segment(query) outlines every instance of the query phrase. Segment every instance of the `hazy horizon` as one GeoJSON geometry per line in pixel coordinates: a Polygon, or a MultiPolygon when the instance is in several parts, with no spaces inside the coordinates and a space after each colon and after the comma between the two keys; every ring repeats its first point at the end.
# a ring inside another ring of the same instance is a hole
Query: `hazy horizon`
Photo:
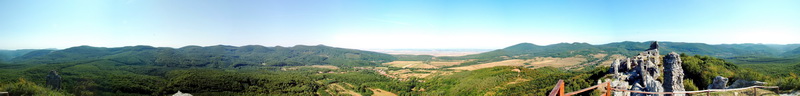
{"type": "Polygon", "coordinates": [[[116,47],[142,45],[177,48],[189,45],[207,46],[220,45],[242,46],[247,45],[278,46],[311,45],[323,45],[355,49],[497,49],[520,43],[527,42],[539,45],[546,45],[567,42],[583,42],[596,45],[614,42],[631,41],[640,42],[657,40],[662,41],[719,44],[760,43],[767,44],[800,44],[800,11],[800,1],[785,0],[767,1],[712,0],[702,1],[687,0],[667,1],[635,1],[631,0],[609,1],[438,1],[431,0],[415,1],[402,0],[372,1],[349,0],[345,1],[327,0],[323,1],[307,0],[273,0],[256,1],[240,0],[226,1],[204,0],[114,0],[107,1],[3,0],[0,4],[0,25],[0,49],[24,49],[65,48],[84,45],[100,47],[116,47]]]}

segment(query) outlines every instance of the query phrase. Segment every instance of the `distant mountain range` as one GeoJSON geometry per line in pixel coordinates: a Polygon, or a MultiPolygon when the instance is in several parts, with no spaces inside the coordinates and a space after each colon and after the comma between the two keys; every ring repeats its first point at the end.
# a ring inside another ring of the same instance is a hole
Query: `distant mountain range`
{"type": "MultiPolygon", "coordinates": [[[[38,50],[31,49],[21,50],[0,50],[0,61],[10,63],[33,64],[45,64],[85,60],[104,59],[131,64],[142,64],[164,66],[173,66],[188,67],[192,66],[203,67],[233,67],[257,65],[283,66],[300,65],[322,65],[355,66],[377,65],[383,62],[398,60],[394,56],[382,53],[367,51],[331,47],[322,45],[314,46],[299,45],[292,47],[267,47],[256,45],[242,46],[240,47],[219,45],[206,47],[196,46],[188,46],[180,48],[153,47],[149,46],[134,46],[111,48],[84,46],[73,47],[61,50],[46,49],[38,50]]],[[[529,43],[521,43],[504,48],[482,53],[463,56],[439,57],[441,59],[490,59],[494,61],[511,58],[511,59],[541,57],[567,57],[602,53],[607,54],[613,54],[634,55],[643,49],[647,49],[652,41],[644,42],[634,42],[626,41],[599,45],[593,45],[586,43],[561,43],[542,46],[529,43]]],[[[746,60],[750,59],[771,58],[787,58],[800,56],[800,44],[777,45],[773,44],[723,44],[715,45],[700,43],[668,42],[659,42],[661,54],[666,54],[670,52],[677,52],[692,55],[707,55],[721,58],[746,60]]],[[[405,55],[395,55],[405,57],[405,55]]]]}

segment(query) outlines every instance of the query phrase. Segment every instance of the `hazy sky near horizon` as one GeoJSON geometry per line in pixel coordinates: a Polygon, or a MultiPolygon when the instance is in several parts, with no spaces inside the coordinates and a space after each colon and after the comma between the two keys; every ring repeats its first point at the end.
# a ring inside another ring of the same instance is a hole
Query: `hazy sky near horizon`
{"type": "Polygon", "coordinates": [[[779,44],[800,43],[800,0],[586,0],[582,1],[576,0],[0,0],[0,49],[19,49],[64,48],[83,45],[106,47],[116,47],[138,45],[147,45],[163,47],[180,47],[188,45],[208,46],[213,45],[262,45],[267,46],[322,45],[347,48],[368,49],[467,48],[488,49],[501,48],[523,42],[545,45],[564,42],[585,42],[593,44],[601,44],[624,41],[660,41],[693,42],[716,44],[747,43],[760,43],[779,44]]]}

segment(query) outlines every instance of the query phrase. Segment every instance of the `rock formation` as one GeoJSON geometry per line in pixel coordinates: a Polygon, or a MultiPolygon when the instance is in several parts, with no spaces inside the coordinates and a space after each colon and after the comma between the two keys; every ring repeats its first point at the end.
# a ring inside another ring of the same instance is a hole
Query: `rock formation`
{"type": "MultiPolygon", "coordinates": [[[[666,92],[685,91],[683,80],[685,76],[682,67],[683,63],[678,53],[672,52],[662,58],[659,54],[658,47],[659,47],[658,42],[652,42],[649,49],[646,50],[633,57],[622,59],[617,59],[611,64],[611,68],[609,70],[609,74],[612,74],[611,87],[618,89],[624,89],[634,91],[657,92],[666,92]],[[662,70],[663,72],[663,83],[655,79],[660,77],[662,70]],[[661,60],[664,60],[663,65],[661,60]]],[[[729,87],[725,85],[729,79],[718,75],[708,87],[707,85],[707,89],[715,89],[738,88],[767,84],[765,82],[741,80],[738,80],[729,87]]],[[[614,92],[614,96],[662,96],[658,94],[642,94],[627,92],[618,91],[614,92]]],[[[684,96],[687,94],[670,94],[673,96],[684,96]]]]}
{"type": "Polygon", "coordinates": [[[708,85],[707,89],[723,89],[727,88],[726,83],[727,85],[728,80],[729,79],[721,76],[718,76],[714,78],[713,82],[709,85],[708,85]]]}
{"type": "Polygon", "coordinates": [[[655,42],[652,42],[649,49],[647,50],[650,50],[657,49],[659,46],[657,41],[653,41],[655,42]]]}
{"type": "Polygon", "coordinates": [[[49,74],[47,75],[46,80],[46,85],[47,87],[52,89],[55,90],[60,90],[61,86],[62,79],[60,75],[58,75],[58,74],[55,70],[51,70],[49,74]]]}
{"type": "Polygon", "coordinates": [[[172,95],[173,96],[194,96],[188,93],[183,93],[179,91],[178,92],[172,95]]]}
{"type": "MultiPolygon", "coordinates": [[[[650,47],[650,48],[646,50],[631,58],[621,59],[623,60],[618,59],[614,61],[611,65],[610,71],[614,79],[611,83],[612,87],[620,89],[625,89],[635,91],[658,92],[662,92],[666,91],[664,84],[655,78],[660,77],[662,71],[662,67],[660,67],[662,58],[659,54],[657,42],[653,42],[650,47]]],[[[644,95],[653,96],[659,96],[661,95],[642,94],[638,94],[626,92],[615,92],[616,96],[644,95]]],[[[682,70],[677,71],[669,71],[669,76],[679,76],[681,80],[683,76],[682,70]]],[[[670,63],[681,63],[678,55],[677,58],[666,58],[666,60],[678,60],[670,63]]],[[[674,66],[680,66],[680,64],[671,64],[674,66]]],[[[668,88],[671,90],[675,90],[675,88],[668,88]]],[[[680,87],[682,87],[682,79],[680,83],[681,83],[680,87]]],[[[667,87],[677,87],[673,85],[667,87]]],[[[669,84],[675,84],[674,82],[669,84]]],[[[669,67],[672,68],[677,68],[675,67],[669,67]]],[[[681,67],[676,67],[679,69],[681,67]]]]}
{"type": "Polygon", "coordinates": [[[740,88],[754,86],[759,86],[767,84],[766,82],[755,81],[741,80],[736,80],[736,81],[731,84],[731,85],[727,87],[728,89],[735,88],[740,88]]]}
{"type": "MultiPolygon", "coordinates": [[[[682,62],[679,54],[675,53],[676,52],[672,52],[670,53],[664,57],[665,62],[664,63],[664,69],[666,74],[664,74],[664,85],[665,91],[669,92],[680,91],[685,91],[683,81],[684,76],[682,68],[682,62]]],[[[673,94],[673,96],[685,96],[685,94],[673,94]]]]}

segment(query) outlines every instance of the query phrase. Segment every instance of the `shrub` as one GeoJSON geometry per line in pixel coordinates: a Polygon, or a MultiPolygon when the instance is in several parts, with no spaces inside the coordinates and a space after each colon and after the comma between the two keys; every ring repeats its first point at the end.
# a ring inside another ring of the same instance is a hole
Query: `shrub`
{"type": "Polygon", "coordinates": [[[0,89],[4,89],[14,96],[30,96],[34,95],[39,96],[65,96],[70,95],[72,94],[67,94],[62,92],[54,91],[41,86],[36,85],[34,82],[29,82],[22,78],[19,78],[19,81],[15,83],[11,84],[7,84],[6,86],[2,86],[0,89]]]}
{"type": "Polygon", "coordinates": [[[685,91],[696,91],[700,89],[696,86],[695,86],[694,82],[690,79],[684,79],[683,82],[685,91]]]}

